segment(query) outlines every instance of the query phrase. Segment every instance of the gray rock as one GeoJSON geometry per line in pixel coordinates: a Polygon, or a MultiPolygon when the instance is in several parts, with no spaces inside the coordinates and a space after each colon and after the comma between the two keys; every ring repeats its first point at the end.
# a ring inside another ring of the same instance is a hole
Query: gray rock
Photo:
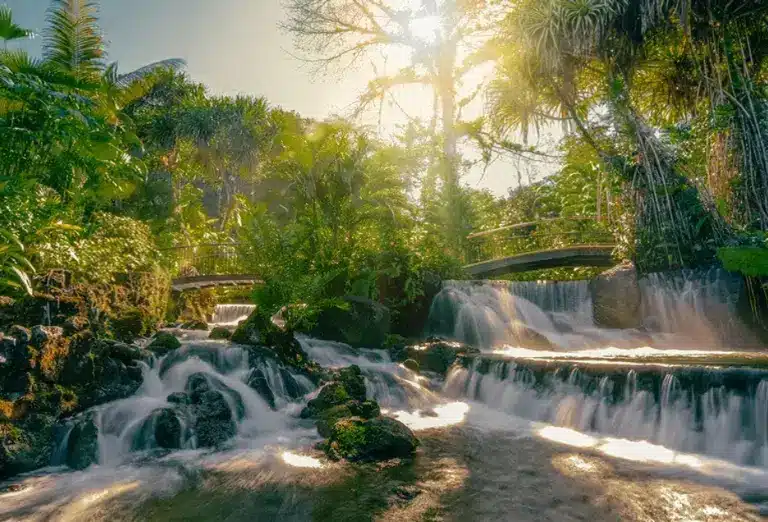
{"type": "Polygon", "coordinates": [[[607,328],[625,329],[641,327],[641,317],[640,311],[641,297],[636,268],[633,263],[627,261],[603,273],[590,282],[590,290],[592,299],[594,320],[596,325],[607,328]]]}

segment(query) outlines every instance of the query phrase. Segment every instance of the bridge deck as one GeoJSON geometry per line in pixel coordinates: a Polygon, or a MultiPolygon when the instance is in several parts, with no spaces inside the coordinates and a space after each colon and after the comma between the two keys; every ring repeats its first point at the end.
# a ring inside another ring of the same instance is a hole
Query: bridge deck
{"type": "Polygon", "coordinates": [[[615,263],[611,255],[616,245],[610,244],[602,244],[598,245],[589,245],[575,246],[552,250],[547,250],[528,253],[481,262],[465,266],[464,268],[471,276],[480,278],[504,275],[508,273],[528,271],[549,268],[586,266],[605,267],[612,267],[615,263]]]}
{"type": "Polygon", "coordinates": [[[217,286],[235,286],[259,284],[264,282],[258,276],[246,274],[238,274],[236,275],[210,275],[194,276],[177,278],[172,280],[172,287],[174,291],[180,291],[205,288],[217,286]]]}

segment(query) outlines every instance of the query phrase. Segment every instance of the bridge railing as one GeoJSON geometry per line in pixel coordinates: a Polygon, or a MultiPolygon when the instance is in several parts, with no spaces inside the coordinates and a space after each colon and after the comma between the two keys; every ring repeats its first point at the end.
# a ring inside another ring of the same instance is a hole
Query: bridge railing
{"type": "Polygon", "coordinates": [[[160,251],[173,277],[216,275],[228,275],[243,274],[245,271],[240,254],[240,245],[233,243],[213,243],[206,244],[179,246],[160,251]]]}
{"type": "Polygon", "coordinates": [[[616,240],[607,223],[598,221],[593,217],[573,217],[569,218],[555,218],[511,225],[491,230],[470,234],[467,238],[467,246],[465,252],[465,263],[469,264],[545,250],[552,250],[581,245],[613,244],[616,240]]]}

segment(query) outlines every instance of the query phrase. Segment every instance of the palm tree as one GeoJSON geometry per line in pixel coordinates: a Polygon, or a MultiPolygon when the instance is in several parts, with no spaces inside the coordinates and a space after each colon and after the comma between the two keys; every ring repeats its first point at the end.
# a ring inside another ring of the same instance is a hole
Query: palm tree
{"type": "Polygon", "coordinates": [[[11,9],[7,6],[0,6],[0,39],[2,39],[4,43],[4,50],[8,50],[8,41],[31,37],[34,33],[21,27],[13,22],[11,9]]]}

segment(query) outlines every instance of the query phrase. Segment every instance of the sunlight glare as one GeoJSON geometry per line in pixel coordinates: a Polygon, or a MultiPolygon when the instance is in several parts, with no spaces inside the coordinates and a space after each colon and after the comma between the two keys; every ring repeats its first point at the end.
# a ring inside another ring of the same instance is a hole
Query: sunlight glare
{"type": "Polygon", "coordinates": [[[566,444],[570,446],[582,448],[592,448],[598,444],[598,439],[580,432],[567,428],[550,426],[539,429],[538,434],[542,437],[552,441],[566,444]]]}
{"type": "Polygon", "coordinates": [[[323,467],[322,463],[319,459],[312,457],[295,453],[288,451],[284,451],[281,455],[283,461],[287,464],[293,467],[304,468],[312,468],[317,469],[323,467]]]}
{"type": "Polygon", "coordinates": [[[395,412],[393,416],[410,428],[415,431],[434,428],[446,427],[463,423],[470,408],[468,404],[463,402],[455,402],[435,407],[432,411],[432,415],[424,415],[424,412],[418,411],[412,413],[404,411],[395,412]]]}
{"type": "Polygon", "coordinates": [[[413,37],[420,42],[432,45],[438,41],[440,35],[441,23],[441,18],[438,16],[427,16],[412,19],[409,23],[409,29],[413,37]]]}
{"type": "Polygon", "coordinates": [[[606,455],[637,462],[652,462],[666,464],[679,464],[694,468],[701,467],[701,460],[694,456],[681,454],[662,446],[656,445],[646,441],[637,441],[624,439],[606,438],[604,443],[600,445],[599,450],[606,455]]]}

